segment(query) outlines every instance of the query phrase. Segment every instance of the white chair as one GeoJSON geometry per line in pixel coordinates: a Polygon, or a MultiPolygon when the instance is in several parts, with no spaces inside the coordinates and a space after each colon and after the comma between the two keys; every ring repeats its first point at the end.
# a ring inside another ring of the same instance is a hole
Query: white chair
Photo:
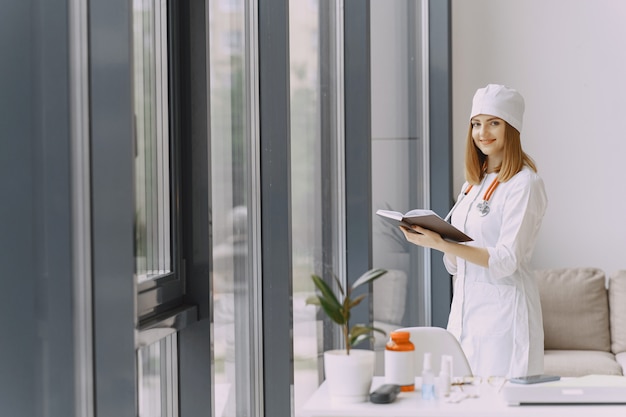
{"type": "Polygon", "coordinates": [[[440,373],[441,355],[450,355],[453,359],[452,377],[464,377],[473,375],[467,359],[458,341],[450,332],[445,329],[437,327],[408,327],[395,330],[410,332],[410,339],[415,347],[415,371],[417,376],[421,375],[423,366],[423,357],[425,352],[431,352],[431,361],[432,370],[436,376],[440,373]]]}

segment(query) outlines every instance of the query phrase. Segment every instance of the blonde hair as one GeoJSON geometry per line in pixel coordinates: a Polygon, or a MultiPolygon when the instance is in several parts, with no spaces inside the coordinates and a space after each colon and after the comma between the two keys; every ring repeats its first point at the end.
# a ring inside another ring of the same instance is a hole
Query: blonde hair
{"type": "MultiPolygon", "coordinates": [[[[522,149],[520,137],[520,132],[505,121],[504,148],[504,154],[502,163],[497,169],[499,182],[506,182],[516,174],[521,171],[524,166],[530,167],[533,171],[537,172],[537,168],[535,162],[522,149]]],[[[466,180],[471,184],[479,184],[485,175],[485,166],[487,157],[475,144],[472,135],[472,126],[470,123],[467,140],[465,159],[465,172],[466,180]]]]}

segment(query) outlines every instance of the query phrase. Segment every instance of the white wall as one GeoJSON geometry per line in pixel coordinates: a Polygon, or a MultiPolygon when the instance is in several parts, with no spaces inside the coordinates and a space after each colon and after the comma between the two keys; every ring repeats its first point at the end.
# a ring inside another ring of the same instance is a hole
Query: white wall
{"type": "Polygon", "coordinates": [[[517,89],[526,99],[526,109],[522,139],[523,147],[536,161],[547,188],[549,203],[533,261],[537,268],[580,266],[592,266],[604,269],[607,274],[626,267],[626,129],[620,124],[626,120],[626,2],[613,0],[452,0],[453,133],[456,193],[463,182],[463,158],[471,100],[475,90],[489,83],[501,83],[517,89]]]}

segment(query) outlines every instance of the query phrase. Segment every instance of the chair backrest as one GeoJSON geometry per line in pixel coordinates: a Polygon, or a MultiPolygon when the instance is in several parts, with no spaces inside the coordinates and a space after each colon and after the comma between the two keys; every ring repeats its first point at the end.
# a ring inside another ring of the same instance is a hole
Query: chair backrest
{"type": "Polygon", "coordinates": [[[423,366],[423,358],[425,352],[431,352],[431,364],[433,372],[437,375],[440,373],[441,355],[450,355],[453,359],[452,377],[457,377],[472,376],[473,374],[467,359],[458,341],[450,332],[445,329],[437,327],[408,327],[396,330],[410,332],[410,339],[415,347],[415,368],[416,376],[421,375],[423,366]]]}
{"type": "Polygon", "coordinates": [[[373,282],[373,320],[389,324],[400,325],[405,314],[405,309],[408,281],[407,272],[400,270],[389,269],[382,279],[378,279],[373,282]]]}

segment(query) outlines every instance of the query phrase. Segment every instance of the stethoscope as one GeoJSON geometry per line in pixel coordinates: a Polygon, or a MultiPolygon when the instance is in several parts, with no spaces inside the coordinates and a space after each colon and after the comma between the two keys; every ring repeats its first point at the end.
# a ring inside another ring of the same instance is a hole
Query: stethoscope
{"type": "MultiPolygon", "coordinates": [[[[500,183],[497,176],[496,176],[489,186],[485,192],[481,203],[477,204],[476,208],[479,212],[480,216],[483,217],[487,215],[490,211],[489,201],[493,193],[500,183]]],[[[462,195],[454,205],[444,220],[448,221],[454,211],[463,199],[470,192],[473,187],[473,184],[471,184],[463,191],[462,195]]]]}

